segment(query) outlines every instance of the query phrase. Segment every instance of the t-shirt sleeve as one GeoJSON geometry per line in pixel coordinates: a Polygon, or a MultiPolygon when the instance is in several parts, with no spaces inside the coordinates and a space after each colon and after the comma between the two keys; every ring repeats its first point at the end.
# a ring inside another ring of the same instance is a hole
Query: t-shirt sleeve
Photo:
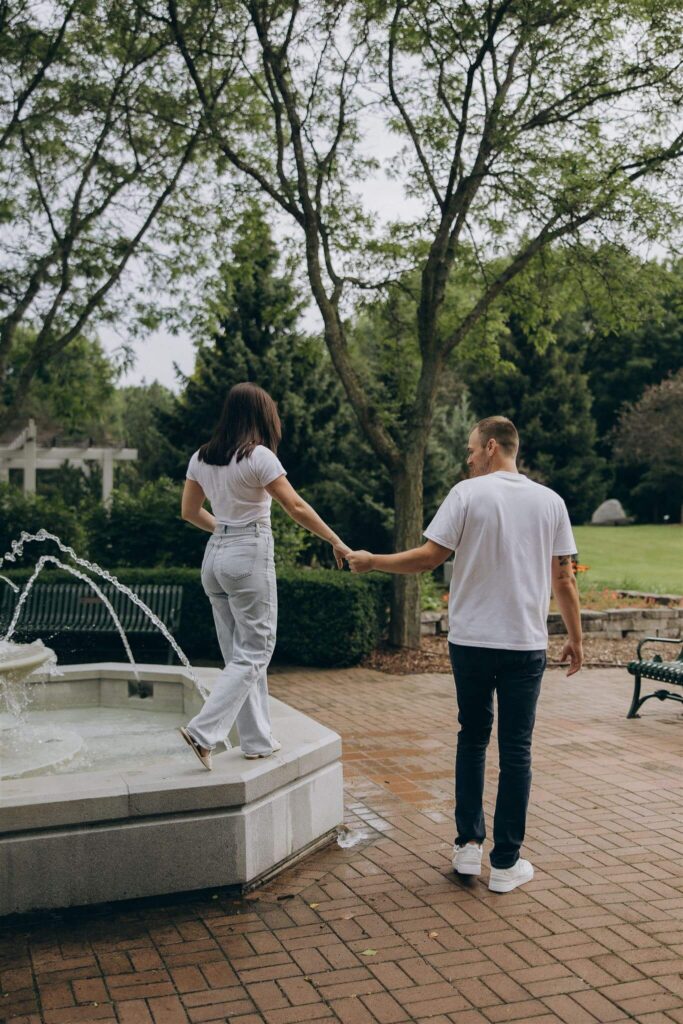
{"type": "Polygon", "coordinates": [[[198,452],[195,452],[190,459],[186,472],[186,478],[199,483],[198,471],[199,463],[198,452]]]}
{"type": "Polygon", "coordinates": [[[465,519],[465,506],[455,486],[449,493],[432,520],[424,531],[424,536],[442,546],[454,550],[458,547],[461,537],[465,519]]]}
{"type": "Polygon", "coordinates": [[[256,484],[261,487],[265,487],[279,477],[287,474],[280,461],[272,451],[264,446],[259,445],[254,450],[249,458],[249,468],[256,484]]]}
{"type": "Polygon", "coordinates": [[[577,548],[568,513],[565,503],[562,501],[555,534],[552,551],[553,556],[570,555],[577,553],[577,548]]]}

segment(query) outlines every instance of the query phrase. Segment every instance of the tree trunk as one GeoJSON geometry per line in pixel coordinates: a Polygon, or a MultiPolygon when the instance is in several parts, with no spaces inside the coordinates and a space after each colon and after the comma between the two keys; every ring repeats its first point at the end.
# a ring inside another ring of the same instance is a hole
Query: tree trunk
{"type": "MultiPolygon", "coordinates": [[[[395,519],[394,528],[394,551],[400,551],[419,546],[422,542],[423,516],[423,468],[424,452],[413,451],[402,460],[401,466],[393,475],[395,519]]],[[[420,648],[420,606],[419,577],[414,574],[408,575],[398,574],[393,577],[391,616],[389,636],[391,644],[398,647],[420,648]]]]}

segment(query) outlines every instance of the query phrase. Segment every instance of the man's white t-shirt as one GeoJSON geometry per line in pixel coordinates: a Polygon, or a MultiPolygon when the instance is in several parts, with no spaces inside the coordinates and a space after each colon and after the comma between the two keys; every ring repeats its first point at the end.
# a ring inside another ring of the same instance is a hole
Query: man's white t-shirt
{"type": "Polygon", "coordinates": [[[187,478],[198,483],[210,501],[213,513],[220,525],[242,525],[259,520],[269,521],[272,500],[265,487],[286,472],[276,455],[265,446],[257,445],[251,454],[238,461],[235,455],[228,465],[211,465],[199,460],[197,451],[192,455],[186,473],[187,478]]]}
{"type": "Polygon", "coordinates": [[[558,494],[518,473],[500,471],[462,481],[453,487],[424,533],[427,538],[456,552],[449,598],[449,642],[461,645],[516,650],[539,650],[547,648],[547,619],[551,590],[551,561],[553,555],[571,555],[577,551],[565,503],[558,494]]]}

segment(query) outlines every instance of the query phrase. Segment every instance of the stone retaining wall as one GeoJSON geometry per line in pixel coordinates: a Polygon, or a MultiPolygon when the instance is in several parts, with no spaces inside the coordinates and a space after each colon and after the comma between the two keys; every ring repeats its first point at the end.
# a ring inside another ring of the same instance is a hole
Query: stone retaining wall
{"type": "MultiPolygon", "coordinates": [[[[660,608],[625,608],[594,611],[585,610],[581,613],[583,632],[589,634],[598,634],[607,639],[633,638],[638,639],[648,636],[663,636],[679,638],[683,635],[683,608],[660,608]]],[[[441,635],[448,633],[448,615],[441,612],[423,612],[421,618],[421,631],[423,635],[441,635]]],[[[565,634],[566,630],[559,613],[553,612],[548,615],[548,631],[550,635],[565,634]]]]}

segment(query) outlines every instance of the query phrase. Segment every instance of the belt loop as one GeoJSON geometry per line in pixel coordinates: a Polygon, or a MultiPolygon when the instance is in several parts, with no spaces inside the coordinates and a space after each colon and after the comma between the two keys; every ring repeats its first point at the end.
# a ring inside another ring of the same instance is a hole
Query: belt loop
{"type": "Polygon", "coordinates": [[[259,536],[260,534],[260,523],[258,522],[256,522],[256,535],[259,536]]]}

